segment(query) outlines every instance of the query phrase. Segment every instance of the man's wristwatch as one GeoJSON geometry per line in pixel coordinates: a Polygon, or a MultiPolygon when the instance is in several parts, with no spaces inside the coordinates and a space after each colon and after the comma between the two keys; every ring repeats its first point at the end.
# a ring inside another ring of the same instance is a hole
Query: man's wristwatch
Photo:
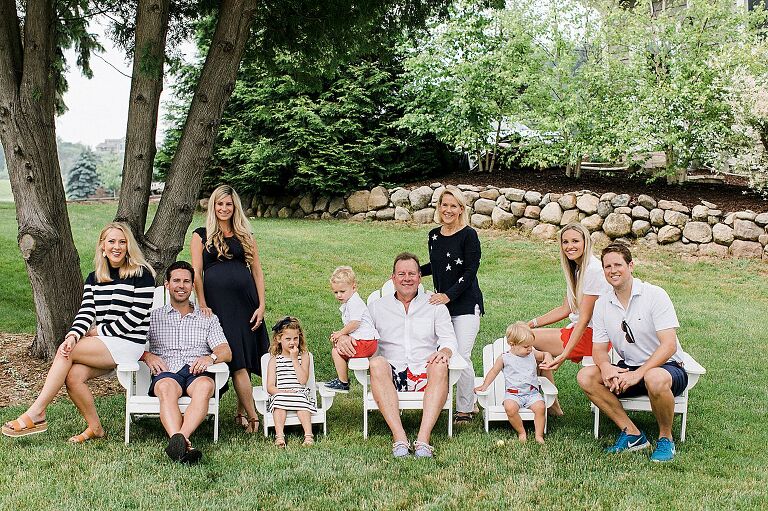
{"type": "Polygon", "coordinates": [[[215,364],[217,362],[218,358],[218,357],[215,353],[211,353],[209,356],[215,364]]]}

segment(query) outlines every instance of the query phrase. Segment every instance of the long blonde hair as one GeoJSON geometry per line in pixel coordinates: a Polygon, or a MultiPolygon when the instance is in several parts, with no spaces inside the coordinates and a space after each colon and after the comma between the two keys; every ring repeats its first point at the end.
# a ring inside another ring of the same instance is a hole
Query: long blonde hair
{"type": "Polygon", "coordinates": [[[94,269],[97,282],[111,282],[110,269],[108,260],[104,253],[102,245],[109,231],[113,229],[118,229],[124,234],[127,243],[125,259],[119,269],[119,277],[123,279],[131,277],[141,276],[145,269],[155,276],[155,271],[147,262],[129,226],[122,222],[110,222],[101,230],[96,247],[94,259],[94,269]]]}
{"type": "Polygon", "coordinates": [[[434,218],[434,223],[442,224],[442,221],[440,213],[440,205],[444,196],[448,194],[452,195],[462,208],[460,219],[462,226],[466,226],[469,222],[469,213],[466,200],[463,192],[453,185],[448,185],[441,193],[438,198],[435,211],[434,218]]]}
{"type": "Polygon", "coordinates": [[[219,225],[215,211],[215,203],[226,196],[231,196],[233,203],[233,213],[231,219],[232,228],[235,236],[241,243],[245,252],[245,260],[248,265],[252,264],[255,256],[253,245],[253,238],[248,220],[244,213],[241,201],[237,193],[231,186],[221,185],[214,190],[209,199],[206,223],[206,240],[205,247],[207,251],[213,246],[221,258],[231,259],[233,257],[229,252],[229,248],[225,240],[224,234],[219,225]]]}
{"type": "Polygon", "coordinates": [[[579,222],[571,222],[562,228],[558,234],[558,241],[560,245],[560,257],[561,265],[567,285],[567,301],[572,312],[578,312],[583,295],[583,286],[590,260],[592,256],[592,242],[589,231],[579,222]],[[584,249],[583,254],[579,263],[569,260],[566,256],[562,248],[562,240],[564,233],[570,230],[578,232],[582,237],[584,241],[584,249]]]}

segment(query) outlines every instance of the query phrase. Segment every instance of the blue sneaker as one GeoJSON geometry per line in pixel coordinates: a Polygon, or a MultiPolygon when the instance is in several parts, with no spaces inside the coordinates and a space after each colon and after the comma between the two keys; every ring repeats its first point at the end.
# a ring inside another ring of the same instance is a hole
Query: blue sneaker
{"type": "Polygon", "coordinates": [[[675,445],[673,441],[665,437],[662,437],[658,439],[656,447],[650,458],[651,461],[656,462],[665,462],[672,461],[675,455],[675,445]]]}
{"type": "Polygon", "coordinates": [[[349,382],[342,382],[339,378],[335,378],[325,384],[325,387],[337,393],[348,393],[350,388],[349,382]]]}
{"type": "Polygon", "coordinates": [[[628,435],[625,430],[622,430],[615,444],[611,447],[605,449],[605,452],[610,453],[618,453],[626,451],[634,451],[643,449],[649,447],[650,444],[645,434],[641,431],[639,435],[628,435]]]}
{"type": "Polygon", "coordinates": [[[415,441],[413,445],[414,447],[414,456],[418,458],[432,458],[433,456],[434,447],[424,442],[419,441],[415,441]]]}

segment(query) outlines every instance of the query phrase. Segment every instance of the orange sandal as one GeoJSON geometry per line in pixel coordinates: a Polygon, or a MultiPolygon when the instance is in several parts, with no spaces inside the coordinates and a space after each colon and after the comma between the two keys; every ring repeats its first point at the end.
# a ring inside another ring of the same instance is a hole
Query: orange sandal
{"type": "Polygon", "coordinates": [[[247,420],[248,424],[246,428],[245,427],[245,432],[250,434],[257,433],[259,429],[259,421],[258,417],[254,417],[247,420]]]}
{"type": "Polygon", "coordinates": [[[9,437],[20,437],[45,432],[48,427],[47,421],[45,419],[35,422],[24,412],[18,419],[5,423],[2,427],[2,434],[9,437]]]}
{"type": "Polygon", "coordinates": [[[98,435],[89,427],[81,433],[77,435],[70,437],[68,441],[71,443],[81,444],[91,440],[104,438],[106,434],[98,435]]]}

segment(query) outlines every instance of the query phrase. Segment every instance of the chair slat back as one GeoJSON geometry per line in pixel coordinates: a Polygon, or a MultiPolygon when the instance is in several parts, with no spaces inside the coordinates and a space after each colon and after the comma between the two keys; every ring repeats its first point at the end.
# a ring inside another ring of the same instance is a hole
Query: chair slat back
{"type": "MultiPolygon", "coordinates": [[[[309,361],[309,373],[307,382],[305,386],[309,388],[315,397],[316,402],[318,402],[317,387],[314,366],[314,361],[312,353],[308,351],[309,361]]],[[[268,366],[271,356],[268,352],[261,357],[262,384],[265,392],[268,392],[268,383],[267,379],[268,375],[268,366]]]]}
{"type": "MultiPolygon", "coordinates": [[[[483,374],[486,376],[493,366],[496,359],[508,350],[505,338],[499,338],[492,343],[483,347],[483,374]]],[[[501,371],[490,386],[489,401],[490,405],[499,405],[503,403],[504,398],[505,388],[503,372],[501,371]]]]}

